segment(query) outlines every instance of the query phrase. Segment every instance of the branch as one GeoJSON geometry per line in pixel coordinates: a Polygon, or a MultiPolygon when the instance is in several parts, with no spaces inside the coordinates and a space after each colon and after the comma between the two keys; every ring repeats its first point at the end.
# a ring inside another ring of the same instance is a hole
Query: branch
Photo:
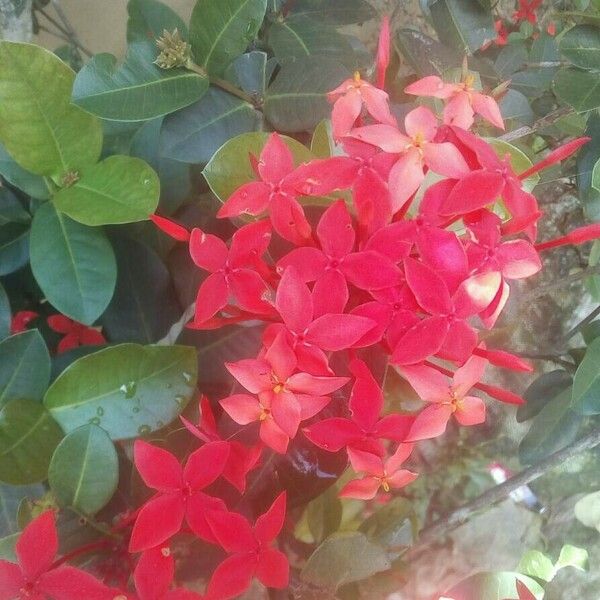
{"type": "Polygon", "coordinates": [[[524,126],[513,131],[507,133],[497,138],[500,140],[509,142],[526,136],[542,128],[552,124],[559,120],[563,117],[573,113],[575,111],[570,107],[561,107],[555,111],[539,119],[530,126],[524,126]]]}
{"type": "Polygon", "coordinates": [[[533,300],[563,287],[567,286],[594,275],[600,275],[600,265],[596,265],[576,272],[546,284],[540,285],[526,293],[521,301],[525,305],[533,300]]]}
{"type": "Polygon", "coordinates": [[[405,557],[414,559],[429,547],[444,538],[447,534],[468,521],[473,515],[479,511],[487,509],[503,500],[520,487],[526,485],[580,453],[600,445],[600,428],[597,428],[584,437],[549,456],[503,483],[492,488],[448,515],[421,530],[417,544],[408,550],[405,557]]]}

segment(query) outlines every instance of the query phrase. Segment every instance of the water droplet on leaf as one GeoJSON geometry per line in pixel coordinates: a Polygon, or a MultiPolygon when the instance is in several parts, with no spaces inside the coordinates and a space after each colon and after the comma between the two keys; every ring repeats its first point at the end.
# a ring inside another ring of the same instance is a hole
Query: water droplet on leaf
{"type": "Polygon", "coordinates": [[[102,407],[98,407],[96,411],[97,415],[99,416],[103,416],[104,414],[104,409],[102,407]]]}
{"type": "Polygon", "coordinates": [[[134,381],[130,381],[120,386],[119,390],[125,394],[125,398],[129,399],[134,397],[136,393],[137,389],[137,383],[134,381]]]}
{"type": "Polygon", "coordinates": [[[138,434],[143,435],[149,433],[150,433],[151,429],[148,425],[140,425],[142,426],[138,427],[138,434]]]}
{"type": "Polygon", "coordinates": [[[192,379],[192,375],[190,373],[184,372],[183,371],[183,376],[184,380],[188,383],[190,383],[192,379]]]}
{"type": "Polygon", "coordinates": [[[87,421],[91,424],[98,425],[100,422],[100,418],[98,417],[94,417],[90,419],[87,421]]]}

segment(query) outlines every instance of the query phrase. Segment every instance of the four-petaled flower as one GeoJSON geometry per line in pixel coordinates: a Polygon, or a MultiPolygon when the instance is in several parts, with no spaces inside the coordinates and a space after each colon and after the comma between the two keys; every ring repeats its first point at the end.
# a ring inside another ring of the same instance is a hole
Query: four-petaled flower
{"type": "Polygon", "coordinates": [[[106,343],[106,340],[100,331],[96,329],[77,322],[61,314],[49,316],[47,320],[48,326],[54,331],[64,335],[57,345],[57,352],[61,353],[80,346],[89,345],[102,345],[106,343]]]}

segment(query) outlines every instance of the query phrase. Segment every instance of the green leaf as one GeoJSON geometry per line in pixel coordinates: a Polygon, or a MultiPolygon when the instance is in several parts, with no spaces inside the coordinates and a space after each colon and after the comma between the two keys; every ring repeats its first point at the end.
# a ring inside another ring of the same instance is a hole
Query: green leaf
{"type": "Polygon", "coordinates": [[[165,156],[185,163],[207,163],[218,149],[229,139],[246,132],[260,129],[262,124],[262,116],[251,104],[220,90],[211,88],[203,98],[194,104],[165,118],[161,133],[161,149],[165,156]]]}
{"type": "Polygon", "coordinates": [[[160,192],[160,183],[157,175],[151,167],[142,160],[130,156],[113,155],[85,170],[79,180],[70,187],[61,189],[54,197],[53,201],[56,207],[73,219],[86,225],[95,226],[109,224],[119,224],[144,220],[157,208],[160,192]]]}
{"type": "Polygon", "coordinates": [[[60,506],[71,508],[86,515],[93,515],[103,508],[111,499],[118,485],[119,474],[118,457],[113,442],[103,429],[93,424],[88,424],[74,430],[63,439],[54,451],[48,470],[48,479],[50,487],[60,506]]]}
{"type": "MultiPolygon", "coordinates": [[[[257,179],[249,160],[249,153],[258,157],[268,138],[268,134],[263,132],[256,132],[243,134],[229,140],[217,151],[202,172],[212,190],[221,201],[225,202],[234,191],[243,184],[257,179]]],[[[312,155],[307,148],[292,138],[283,135],[284,140],[294,156],[294,162],[296,166],[311,159],[312,155]]]]}
{"type": "Polygon", "coordinates": [[[438,41],[417,30],[409,29],[400,29],[394,38],[395,44],[402,55],[419,76],[436,75],[441,76],[448,70],[456,67],[460,62],[460,56],[453,48],[449,48],[438,41]]]}
{"type": "Polygon", "coordinates": [[[113,243],[117,257],[118,272],[117,283],[114,296],[102,319],[102,323],[110,340],[114,342],[132,341],[142,343],[153,343],[164,337],[173,323],[180,319],[182,311],[177,300],[169,272],[156,253],[145,245],[130,239],[116,238],[113,243]]]}
{"type": "Polygon", "coordinates": [[[190,27],[190,39],[196,62],[206,70],[210,76],[219,76],[236,57],[243,53],[250,42],[254,40],[262,24],[266,10],[267,0],[197,0],[191,16],[190,27]]]}
{"type": "Polygon", "coordinates": [[[555,72],[555,70],[543,68],[529,68],[529,69],[516,72],[511,75],[511,86],[514,90],[518,91],[529,98],[537,98],[550,89],[555,72]]]}
{"type": "Polygon", "coordinates": [[[563,370],[554,370],[543,374],[531,383],[524,393],[524,397],[526,403],[518,407],[516,418],[519,423],[524,422],[536,416],[550,400],[554,398],[572,385],[572,378],[570,374],[563,370]]]}
{"type": "Polygon", "coordinates": [[[0,538],[0,559],[7,560],[16,563],[18,559],[17,558],[15,548],[18,540],[20,536],[20,532],[18,532],[5,537],[0,538]]]}
{"type": "Polygon", "coordinates": [[[264,108],[264,115],[277,130],[285,132],[294,132],[312,129],[323,119],[329,116],[331,108],[326,94],[350,76],[350,72],[342,64],[331,58],[309,56],[283,65],[275,80],[269,87],[266,94],[264,108]]]}
{"type": "Polygon", "coordinates": [[[416,514],[412,503],[405,498],[397,497],[379,508],[360,525],[360,531],[366,534],[370,540],[377,543],[399,555],[402,548],[406,548],[412,544],[416,536],[417,528],[416,514]]]}
{"type": "Polygon", "coordinates": [[[596,69],[600,68],[600,28],[590,25],[578,25],[568,30],[562,37],[559,46],[562,55],[574,65],[584,69],[596,69]]]}
{"type": "Polygon", "coordinates": [[[17,515],[19,507],[22,501],[28,499],[37,499],[43,495],[45,491],[43,486],[39,484],[24,486],[15,486],[4,484],[0,484],[0,538],[19,531],[17,520],[17,515]]]}
{"type": "Polygon", "coordinates": [[[149,37],[156,39],[161,36],[164,30],[171,32],[176,28],[185,39],[187,36],[187,27],[179,15],[168,6],[156,0],[129,0],[127,7],[129,17],[127,23],[127,40],[129,43],[139,41],[147,41],[149,37]]]}
{"type": "Polygon", "coordinates": [[[310,502],[306,508],[306,517],[309,530],[316,543],[320,542],[328,536],[337,531],[340,525],[342,517],[342,504],[337,494],[338,490],[334,485],[325,492],[310,502]]]}
{"type": "Polygon", "coordinates": [[[137,437],[161,428],[176,418],[184,408],[194,393],[197,374],[196,354],[194,349],[181,346],[143,346],[136,344],[122,344],[104,349],[79,359],[69,366],[54,382],[48,390],[43,403],[67,433],[88,422],[99,425],[114,439],[125,439],[137,437]]]}
{"type": "Polygon", "coordinates": [[[327,120],[322,120],[315,129],[312,136],[310,150],[313,155],[317,158],[327,158],[331,157],[333,153],[334,143],[327,120]]]}
{"type": "Polygon", "coordinates": [[[494,66],[498,74],[502,78],[510,78],[511,75],[522,68],[525,63],[529,60],[529,53],[524,42],[515,42],[517,43],[512,43],[502,48],[495,61],[494,66]]]}
{"type": "Polygon", "coordinates": [[[22,485],[40,482],[46,479],[51,455],[63,436],[61,429],[48,412],[40,403],[32,400],[19,399],[10,401],[0,411],[0,481],[13,485],[22,485]]]}
{"type": "Polygon", "coordinates": [[[309,558],[301,572],[301,579],[311,584],[333,590],[344,584],[365,579],[376,573],[388,570],[391,566],[384,549],[380,546],[369,541],[363,533],[357,532],[340,532],[332,535],[323,541],[309,558]]]}
{"type": "Polygon", "coordinates": [[[327,23],[336,26],[348,25],[365,22],[376,16],[376,12],[370,4],[364,0],[328,0],[325,2],[322,0],[298,0],[292,4],[291,13],[294,17],[299,16],[309,17],[317,21],[327,23]]]}
{"type": "Polygon", "coordinates": [[[496,36],[492,14],[478,3],[467,0],[435,0],[429,4],[432,21],[441,42],[458,50],[470,54],[481,48],[487,42],[493,40],[496,36]]]}
{"type": "Polygon", "coordinates": [[[452,598],[460,598],[460,600],[504,600],[518,597],[516,586],[516,581],[518,580],[525,584],[528,590],[534,595],[537,600],[542,600],[544,594],[544,590],[536,581],[525,575],[509,572],[482,572],[469,577],[458,584],[444,594],[452,598]]]}
{"type": "Polygon", "coordinates": [[[10,223],[0,227],[0,275],[6,275],[18,270],[28,262],[29,256],[29,226],[17,223],[10,223]]]}
{"type": "Polygon", "coordinates": [[[547,581],[551,581],[555,574],[553,562],[545,555],[541,552],[536,550],[527,550],[521,559],[518,568],[517,566],[518,571],[526,575],[547,581]]]}
{"type": "Polygon", "coordinates": [[[543,407],[533,421],[530,429],[521,442],[519,448],[519,456],[522,464],[533,464],[553,453],[563,448],[576,439],[581,423],[581,416],[572,411],[570,406],[571,390],[567,388],[543,407]]]}
{"type": "Polygon", "coordinates": [[[534,121],[535,117],[529,101],[522,93],[514,89],[509,89],[499,102],[499,106],[503,117],[506,120],[513,119],[525,124],[530,124],[534,121]]]}
{"type": "Polygon", "coordinates": [[[11,223],[19,223],[28,224],[31,220],[31,216],[23,207],[21,203],[12,191],[6,188],[0,188],[0,226],[1,226],[11,223]]]}
{"type": "Polygon", "coordinates": [[[0,283],[0,341],[8,336],[10,332],[11,320],[11,309],[9,299],[4,287],[0,283]]]}
{"type": "Polygon", "coordinates": [[[26,194],[37,199],[47,199],[50,195],[48,188],[43,177],[30,173],[24,169],[9,155],[4,146],[0,144],[0,174],[12,185],[21,190],[26,194]]]}
{"type": "Polygon", "coordinates": [[[52,53],[38,46],[4,41],[0,43],[0,62],[3,66],[0,76],[0,139],[9,153],[21,167],[32,173],[59,178],[69,171],[76,171],[97,161],[101,151],[102,137],[101,124],[96,118],[70,103],[70,98],[74,75],[73,71],[52,53]]]}
{"type": "Polygon", "coordinates": [[[575,503],[574,512],[575,516],[584,526],[597,529],[600,533],[600,490],[586,495],[575,503]]]}
{"type": "Polygon", "coordinates": [[[583,112],[591,110],[600,107],[600,78],[597,73],[581,70],[574,68],[563,68],[558,71],[553,82],[554,91],[560,100],[570,105],[578,111],[583,112]]]}
{"type": "Polygon", "coordinates": [[[592,176],[592,171],[595,165],[600,159],[600,112],[596,111],[590,114],[587,124],[585,135],[591,138],[591,141],[584,145],[577,154],[577,177],[578,187],[581,193],[586,194],[591,186],[592,176]]]}
{"type": "MultiPolygon", "coordinates": [[[[517,173],[523,172],[531,167],[532,163],[528,156],[521,150],[512,144],[500,139],[488,138],[487,140],[495,150],[499,157],[503,158],[508,154],[510,157],[511,168],[517,173]]],[[[526,191],[531,192],[540,179],[537,173],[523,180],[523,187],[526,191]]]]}
{"type": "Polygon", "coordinates": [[[123,121],[135,121],[152,119],[175,111],[191,104],[201,98],[209,87],[208,78],[182,68],[164,70],[152,63],[158,54],[154,46],[149,42],[134,42],[129,47],[124,63],[118,67],[116,58],[110,54],[98,54],[80,70],[76,77],[73,89],[73,101],[86,110],[104,119],[123,121]]]}
{"type": "Polygon", "coordinates": [[[274,58],[269,63],[266,53],[261,51],[251,51],[240,56],[233,61],[225,71],[225,78],[236,86],[240,88],[247,93],[254,96],[258,99],[262,99],[265,92],[267,83],[271,76],[274,66],[274,58]]]}
{"type": "Polygon", "coordinates": [[[103,231],[82,225],[57,211],[51,203],[46,203],[38,209],[34,216],[30,237],[30,258],[32,271],[46,298],[58,311],[79,322],[90,325],[104,312],[112,297],[117,277],[116,262],[113,250],[103,231]]]}
{"type": "Polygon", "coordinates": [[[12,399],[25,399],[37,401],[41,400],[47,388],[50,378],[50,357],[44,341],[38,330],[29,330],[9,337],[0,342],[0,408],[12,399]]]}
{"type": "Polygon", "coordinates": [[[584,415],[600,414],[600,338],[592,342],[588,347],[582,361],[579,365],[575,374],[572,393],[572,406],[575,411],[584,415]]]}
{"type": "Polygon", "coordinates": [[[555,570],[557,571],[566,567],[572,567],[582,571],[587,570],[589,556],[587,550],[567,544],[562,547],[558,560],[555,564],[555,570]]]}

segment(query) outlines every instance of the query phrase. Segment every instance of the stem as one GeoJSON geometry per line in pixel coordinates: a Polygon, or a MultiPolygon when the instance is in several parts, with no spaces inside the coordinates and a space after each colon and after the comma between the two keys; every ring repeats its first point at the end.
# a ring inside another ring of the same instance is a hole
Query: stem
{"type": "Polygon", "coordinates": [[[71,506],[71,510],[76,514],[88,524],[97,531],[105,536],[111,537],[120,540],[121,536],[113,531],[108,527],[98,522],[82,513],[71,506]]]}
{"type": "Polygon", "coordinates": [[[597,428],[587,435],[542,460],[536,464],[522,471],[505,482],[490,489],[471,501],[465,504],[439,520],[421,530],[418,543],[407,551],[406,556],[412,558],[422,553],[427,547],[440,541],[444,536],[469,520],[476,512],[487,509],[503,500],[520,487],[526,485],[580,453],[600,445],[600,428],[597,428]]]}
{"type": "Polygon", "coordinates": [[[590,276],[600,274],[600,265],[596,266],[590,267],[544,285],[541,285],[527,293],[524,297],[523,303],[527,303],[532,300],[561,288],[577,282],[590,276]]]}
{"type": "Polygon", "coordinates": [[[564,338],[565,342],[567,341],[576,334],[583,328],[594,320],[600,313],[600,305],[595,309],[586,317],[565,334],[564,338]]]}
{"type": "Polygon", "coordinates": [[[57,560],[51,565],[50,569],[54,569],[67,562],[72,559],[84,554],[103,548],[110,546],[111,542],[107,540],[98,541],[86,544],[66,554],[57,560]]]}
{"type": "Polygon", "coordinates": [[[501,136],[497,139],[509,142],[526,136],[544,127],[554,123],[563,117],[571,114],[575,112],[571,107],[560,107],[555,111],[539,119],[530,126],[524,126],[501,136]]]}
{"type": "Polygon", "coordinates": [[[520,353],[520,356],[534,360],[540,360],[545,361],[552,362],[565,368],[569,370],[574,371],[576,366],[573,362],[566,360],[558,355],[549,354],[527,353],[520,353]]]}
{"type": "Polygon", "coordinates": [[[85,49],[79,40],[78,36],[67,17],[63,10],[59,0],[51,0],[51,3],[55,10],[59,18],[63,24],[69,38],[74,46],[83,52],[89,57],[93,56],[89,50],[85,49]]]}
{"type": "Polygon", "coordinates": [[[61,38],[68,42],[89,57],[93,56],[93,53],[80,43],[78,39],[72,37],[72,36],[67,29],[51,16],[42,8],[36,4],[36,11],[40,13],[46,20],[57,28],[62,33],[62,37],[40,25],[40,29],[44,30],[51,34],[61,38]]]}

